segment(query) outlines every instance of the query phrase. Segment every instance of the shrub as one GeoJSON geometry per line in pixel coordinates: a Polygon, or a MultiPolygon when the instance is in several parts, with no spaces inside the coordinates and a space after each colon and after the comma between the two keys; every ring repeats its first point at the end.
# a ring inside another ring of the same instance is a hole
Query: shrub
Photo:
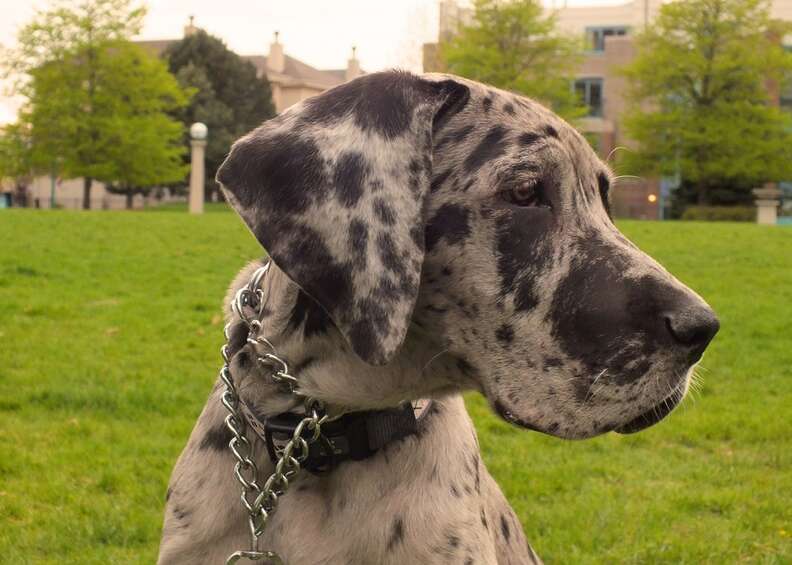
{"type": "Polygon", "coordinates": [[[682,220],[701,221],[725,221],[752,222],[756,220],[756,208],[752,206],[690,206],[686,208],[681,217],[682,220]]]}

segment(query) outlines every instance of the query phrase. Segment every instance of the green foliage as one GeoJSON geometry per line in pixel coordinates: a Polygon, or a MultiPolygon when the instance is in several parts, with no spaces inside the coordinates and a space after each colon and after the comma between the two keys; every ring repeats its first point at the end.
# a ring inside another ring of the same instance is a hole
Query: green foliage
{"type": "MultiPolygon", "coordinates": [[[[221,300],[232,277],[249,259],[260,256],[261,248],[235,215],[221,212],[194,216],[180,212],[93,214],[57,211],[8,210],[0,214],[0,463],[0,553],[3,563],[46,564],[153,563],[157,556],[167,479],[217,376],[222,332],[221,300]]],[[[587,441],[566,441],[511,427],[493,415],[479,394],[468,394],[467,403],[477,428],[484,459],[519,516],[532,543],[548,563],[619,564],[789,563],[792,559],[792,437],[789,432],[792,368],[788,308],[792,300],[792,230],[744,224],[677,222],[619,222],[628,236],[706,298],[719,314],[723,327],[703,359],[703,388],[661,424],[633,436],[608,435],[587,441]]]]}
{"type": "Polygon", "coordinates": [[[199,30],[170,46],[163,55],[167,59],[171,73],[175,74],[182,85],[194,89],[196,93],[188,106],[177,114],[187,129],[193,122],[202,122],[207,125],[209,132],[206,150],[206,166],[207,198],[212,189],[218,190],[214,178],[231,145],[236,139],[275,115],[269,82],[265,76],[257,77],[254,65],[227,48],[222,40],[199,30]]]}
{"type": "Polygon", "coordinates": [[[50,11],[40,12],[19,34],[19,47],[9,58],[8,69],[22,74],[17,83],[18,90],[28,98],[22,117],[30,128],[36,162],[50,163],[66,178],[81,177],[85,178],[84,207],[90,206],[90,191],[93,178],[126,189],[173,181],[184,177],[185,170],[181,163],[182,137],[181,125],[166,115],[185,105],[188,97],[162,63],[128,41],[129,36],[139,31],[144,11],[133,7],[130,0],[75,0],[71,2],[59,2],[50,11]]]}
{"type": "Polygon", "coordinates": [[[23,124],[16,123],[4,126],[0,131],[0,182],[4,179],[11,179],[17,184],[26,184],[32,176],[35,170],[33,158],[31,137],[29,129],[23,124]]]}
{"type": "Polygon", "coordinates": [[[754,222],[756,219],[757,212],[755,207],[751,206],[688,206],[684,211],[681,217],[682,220],[705,221],[754,222]]]}
{"type": "Polygon", "coordinates": [[[19,31],[17,48],[6,53],[5,67],[7,71],[11,71],[19,82],[16,87],[24,92],[29,73],[47,63],[71,59],[78,46],[86,50],[96,45],[128,39],[141,31],[146,11],[143,6],[133,6],[133,0],[50,0],[50,10],[38,10],[34,19],[19,31]]]}
{"type": "Polygon", "coordinates": [[[639,56],[624,70],[629,82],[630,107],[625,117],[626,133],[640,145],[636,153],[625,153],[626,168],[641,175],[679,175],[691,190],[681,190],[675,195],[683,204],[731,204],[750,201],[750,190],[767,182],[792,178],[792,116],[769,103],[768,83],[782,84],[792,71],[792,55],[784,51],[780,39],[788,27],[769,18],[769,0],[681,0],[662,5],[658,17],[638,38],[639,56]]]}
{"type": "Polygon", "coordinates": [[[474,20],[470,26],[464,26],[455,37],[441,44],[440,55],[449,72],[532,97],[550,106],[567,119],[581,116],[586,112],[571,86],[581,55],[581,41],[558,32],[555,16],[546,14],[541,2],[537,0],[516,0],[508,3],[495,0],[476,0],[474,20]]]}

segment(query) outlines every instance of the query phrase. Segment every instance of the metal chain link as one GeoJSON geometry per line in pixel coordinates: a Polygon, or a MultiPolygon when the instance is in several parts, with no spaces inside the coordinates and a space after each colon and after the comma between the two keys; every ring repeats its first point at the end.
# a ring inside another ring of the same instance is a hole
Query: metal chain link
{"type": "Polygon", "coordinates": [[[321,437],[321,426],[329,419],[320,401],[303,395],[296,390],[297,381],[289,372],[288,364],[276,354],[275,349],[269,341],[258,333],[261,329],[260,317],[264,306],[264,298],[260,283],[270,267],[269,263],[256,270],[247,286],[238,291],[232,303],[232,309],[248,327],[247,343],[252,344],[255,352],[259,346],[265,346],[269,351],[257,357],[258,362],[272,369],[272,378],[284,387],[284,391],[297,397],[303,401],[306,415],[296,427],[291,438],[279,452],[274,471],[261,487],[258,482],[259,471],[254,461],[253,446],[245,435],[246,421],[240,410],[240,398],[230,370],[228,343],[231,323],[227,324],[224,329],[226,341],[221,350],[223,362],[219,375],[226,388],[221,398],[221,402],[228,412],[224,422],[233,435],[229,446],[236,460],[233,472],[242,489],[240,499],[247,513],[251,540],[250,549],[236,551],[227,558],[226,565],[231,565],[243,558],[259,562],[267,562],[272,565],[282,565],[283,561],[275,552],[258,550],[258,541],[263,532],[269,518],[276,509],[279,498],[283,496],[309,454],[309,446],[321,437]],[[247,313],[251,308],[256,314],[252,316],[247,313]]]}

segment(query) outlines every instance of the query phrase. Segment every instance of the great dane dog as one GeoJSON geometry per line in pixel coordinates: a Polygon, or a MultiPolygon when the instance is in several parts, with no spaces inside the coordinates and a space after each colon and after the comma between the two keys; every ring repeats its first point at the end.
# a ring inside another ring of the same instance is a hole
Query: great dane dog
{"type": "MultiPolygon", "coordinates": [[[[609,214],[610,172],[576,130],[541,105],[524,97],[453,76],[392,71],[367,75],[299,103],[236,142],[217,176],[228,199],[274,262],[262,283],[266,302],[261,331],[290,366],[301,391],[339,412],[381,411],[415,399],[433,399],[412,432],[359,461],[346,461],[324,475],[298,474],[269,521],[260,542],[292,565],[443,563],[476,564],[517,564],[538,562],[518,520],[480,458],[476,434],[459,393],[479,390],[499,416],[514,425],[563,438],[586,438],[609,432],[632,433],[657,423],[679,403],[687,391],[691,371],[720,325],[707,303],[619,233],[609,214]]],[[[214,389],[173,472],[168,491],[160,564],[222,563],[230,552],[248,546],[248,525],[239,498],[219,384],[214,389]]],[[[263,418],[294,409],[295,399],[276,384],[241,337],[231,334],[232,372],[242,398],[263,418]]],[[[258,449],[260,471],[265,478],[274,469],[259,439],[250,434],[258,449]]],[[[258,262],[240,272],[228,296],[247,283],[258,262]]]]}

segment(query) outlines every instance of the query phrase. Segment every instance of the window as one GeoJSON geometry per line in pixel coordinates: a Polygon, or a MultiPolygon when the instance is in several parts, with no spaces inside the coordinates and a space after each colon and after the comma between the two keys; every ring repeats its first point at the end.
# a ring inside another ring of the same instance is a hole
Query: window
{"type": "MultiPolygon", "coordinates": [[[[792,74],[787,74],[785,78],[780,84],[779,101],[779,106],[786,111],[792,113],[792,74]]],[[[792,44],[788,43],[788,37],[784,37],[783,49],[788,53],[792,52],[792,44]]]]}
{"type": "Polygon", "coordinates": [[[782,109],[792,113],[792,87],[788,86],[781,90],[779,100],[779,105],[782,109]]]}
{"type": "Polygon", "coordinates": [[[588,77],[575,80],[574,85],[574,89],[579,98],[588,108],[588,116],[594,117],[598,117],[602,116],[603,104],[603,78],[596,78],[588,77]]]}
{"type": "Polygon", "coordinates": [[[586,28],[586,44],[588,49],[594,51],[604,51],[605,45],[605,38],[612,36],[623,36],[627,35],[629,27],[625,26],[604,26],[600,27],[590,27],[586,28]]]}

